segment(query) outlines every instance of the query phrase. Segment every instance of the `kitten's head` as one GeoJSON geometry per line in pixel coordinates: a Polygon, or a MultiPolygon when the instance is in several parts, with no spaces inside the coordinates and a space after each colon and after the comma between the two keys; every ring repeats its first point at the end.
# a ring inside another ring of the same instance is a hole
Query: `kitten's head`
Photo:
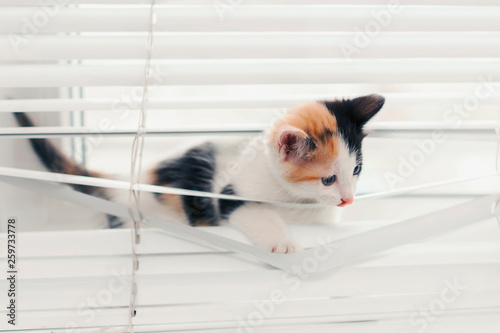
{"type": "Polygon", "coordinates": [[[342,206],[352,203],[358,178],[362,168],[362,154],[361,147],[364,136],[363,127],[382,107],[385,101],[383,97],[378,95],[369,95],[353,99],[316,102],[303,105],[289,111],[273,126],[268,134],[268,143],[278,178],[289,191],[300,198],[311,199],[323,203],[342,206]]]}

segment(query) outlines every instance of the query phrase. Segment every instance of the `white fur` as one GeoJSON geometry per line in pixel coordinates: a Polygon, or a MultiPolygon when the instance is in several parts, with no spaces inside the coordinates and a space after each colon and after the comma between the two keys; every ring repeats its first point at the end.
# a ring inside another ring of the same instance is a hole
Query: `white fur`
{"type": "MultiPolygon", "coordinates": [[[[272,142],[266,141],[264,136],[260,136],[251,140],[245,140],[230,142],[226,140],[212,141],[217,147],[217,168],[213,185],[213,193],[219,193],[226,184],[232,184],[240,196],[285,202],[292,202],[325,203],[331,206],[319,209],[294,209],[275,207],[265,204],[247,203],[234,211],[229,218],[229,222],[245,234],[258,247],[278,253],[291,253],[299,250],[300,246],[292,240],[286,228],[286,224],[327,224],[334,223],[337,218],[338,212],[336,205],[340,204],[342,198],[353,198],[357,177],[352,175],[357,162],[354,154],[350,154],[345,144],[340,148],[338,157],[331,167],[330,173],[337,175],[337,181],[330,186],[325,186],[320,181],[301,184],[293,184],[288,182],[281,176],[280,157],[275,150],[272,142]]],[[[151,193],[143,193],[141,203],[143,210],[150,214],[181,223],[188,223],[186,217],[171,210],[166,206],[158,202],[151,193]]],[[[115,199],[122,202],[127,202],[128,194],[125,190],[116,194],[115,199]]]]}
{"type": "Polygon", "coordinates": [[[332,205],[321,209],[295,209],[271,207],[261,204],[246,205],[245,209],[241,208],[230,216],[229,221],[243,232],[258,246],[268,249],[275,248],[275,252],[283,253],[279,247],[285,243],[288,253],[299,247],[290,242],[289,236],[284,227],[285,223],[294,224],[327,224],[334,223],[339,214],[336,205],[341,204],[341,198],[353,198],[358,176],[353,176],[353,171],[356,166],[356,158],[354,154],[350,154],[346,144],[340,148],[338,157],[331,167],[331,174],[337,175],[338,181],[330,186],[324,186],[321,181],[303,184],[292,184],[283,179],[280,173],[279,155],[275,150],[272,142],[262,143],[262,138],[258,138],[249,143],[241,158],[241,172],[233,177],[232,182],[238,191],[239,195],[277,201],[290,202],[318,202],[332,205]],[[261,220],[268,216],[265,222],[261,220]],[[271,239],[274,244],[270,244],[271,239]]]}

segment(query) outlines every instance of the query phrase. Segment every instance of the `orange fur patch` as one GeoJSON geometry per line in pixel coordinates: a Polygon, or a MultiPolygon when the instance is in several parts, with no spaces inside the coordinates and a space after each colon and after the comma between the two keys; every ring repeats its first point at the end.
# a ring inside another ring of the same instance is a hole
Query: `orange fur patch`
{"type": "Polygon", "coordinates": [[[323,103],[309,103],[290,110],[271,130],[270,137],[275,144],[276,149],[278,149],[279,137],[283,130],[290,127],[298,128],[307,134],[309,138],[315,142],[317,148],[312,151],[311,158],[299,164],[291,162],[286,162],[285,178],[291,182],[297,182],[318,180],[323,177],[327,177],[333,161],[337,158],[340,147],[340,141],[337,135],[338,131],[336,118],[329,111],[323,103]]]}
{"type": "Polygon", "coordinates": [[[197,221],[195,225],[197,227],[212,226],[213,226],[213,224],[207,221],[200,220],[202,221],[197,221]]]}
{"type": "Polygon", "coordinates": [[[106,178],[109,176],[105,173],[96,171],[91,171],[87,170],[82,166],[77,164],[71,160],[66,158],[62,160],[62,163],[55,165],[53,164],[54,171],[58,173],[62,173],[72,175],[85,175],[88,171],[88,175],[92,177],[102,178],[106,178]]]}
{"type": "MultiPolygon", "coordinates": [[[[176,212],[180,214],[184,213],[182,201],[181,197],[177,195],[171,194],[161,194],[160,196],[160,200],[167,206],[171,208],[176,212]]],[[[161,185],[164,186],[166,185],[161,185]]]]}

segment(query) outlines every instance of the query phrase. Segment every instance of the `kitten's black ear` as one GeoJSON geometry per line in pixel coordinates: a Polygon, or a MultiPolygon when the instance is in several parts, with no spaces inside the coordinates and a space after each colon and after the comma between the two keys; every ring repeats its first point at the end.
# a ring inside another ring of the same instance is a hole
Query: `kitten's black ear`
{"type": "Polygon", "coordinates": [[[278,141],[278,147],[280,155],[284,158],[285,161],[295,162],[299,162],[307,160],[312,150],[316,149],[316,145],[313,140],[311,140],[305,132],[299,129],[294,128],[290,128],[282,131],[279,136],[278,141]]]}
{"type": "Polygon", "coordinates": [[[350,100],[353,104],[354,110],[354,118],[357,123],[361,125],[365,124],[381,109],[385,102],[385,98],[383,96],[375,94],[360,97],[350,100]]]}

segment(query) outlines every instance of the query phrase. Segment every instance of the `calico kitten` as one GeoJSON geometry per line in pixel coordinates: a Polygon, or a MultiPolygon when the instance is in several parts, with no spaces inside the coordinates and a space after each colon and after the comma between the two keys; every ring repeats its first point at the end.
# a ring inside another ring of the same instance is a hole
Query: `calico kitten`
{"type": "MultiPolygon", "coordinates": [[[[276,207],[268,204],[174,195],[143,193],[141,206],[148,213],[194,226],[203,225],[217,225],[221,220],[226,220],[244,233],[258,247],[277,253],[292,253],[301,249],[289,234],[284,223],[332,223],[335,218],[335,209],[352,204],[358,179],[362,166],[362,153],[363,127],[384,105],[384,97],[377,95],[369,95],[352,99],[315,102],[302,105],[290,110],[263,134],[246,143],[242,150],[240,142],[216,141],[205,142],[163,161],[146,173],[143,180],[152,184],[194,190],[236,195],[282,202],[324,203],[329,206],[314,210],[276,207]]],[[[105,176],[88,170],[64,155],[47,139],[30,139],[31,144],[42,163],[51,171],[70,174],[100,177],[105,176]]],[[[113,200],[126,202],[125,194],[88,186],[72,185],[75,190],[113,200]]],[[[33,126],[31,120],[23,113],[15,113],[16,118],[21,126],[33,126]]],[[[109,227],[121,226],[122,222],[114,216],[108,216],[109,227]]]]}

